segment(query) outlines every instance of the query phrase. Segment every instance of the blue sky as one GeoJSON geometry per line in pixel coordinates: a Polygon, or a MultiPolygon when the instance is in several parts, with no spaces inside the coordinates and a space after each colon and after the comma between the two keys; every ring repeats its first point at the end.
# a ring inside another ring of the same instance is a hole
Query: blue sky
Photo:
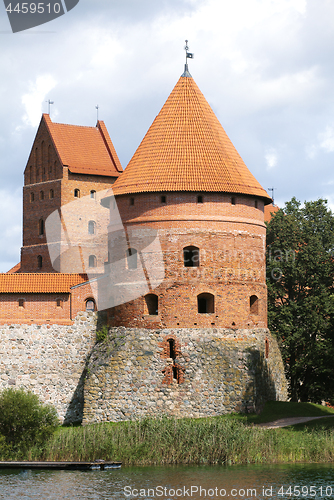
{"type": "Polygon", "coordinates": [[[51,117],[54,122],[93,126],[97,122],[95,105],[99,104],[99,118],[104,120],[124,168],[128,162],[183,71],[184,59],[184,40],[189,39],[190,51],[195,53],[195,58],[189,61],[190,71],[246,164],[265,189],[275,186],[275,202],[281,206],[294,195],[301,201],[325,197],[334,209],[334,2],[327,0],[158,0],[80,0],[79,4],[67,14],[49,23],[24,32],[12,34],[3,3],[0,7],[0,99],[0,205],[3,216],[0,221],[0,272],[4,272],[18,262],[21,243],[22,197],[23,173],[42,112],[48,112],[47,100],[52,99],[51,117]]]}

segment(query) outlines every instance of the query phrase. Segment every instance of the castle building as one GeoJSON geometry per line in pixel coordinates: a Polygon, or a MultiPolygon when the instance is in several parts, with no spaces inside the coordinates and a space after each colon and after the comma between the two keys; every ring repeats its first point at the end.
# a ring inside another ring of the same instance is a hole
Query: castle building
{"type": "Polygon", "coordinates": [[[179,417],[204,417],[236,411],[253,411],[269,400],[286,400],[287,388],[281,356],[276,341],[267,328],[267,296],[265,266],[265,238],[264,207],[273,201],[247,168],[190,74],[186,65],[185,70],[124,171],[102,202],[110,208],[109,255],[113,257],[106,278],[112,282],[110,301],[115,306],[108,308],[108,323],[111,328],[108,347],[97,346],[92,354],[85,386],[84,423],[99,420],[123,420],[161,413],[179,417]],[[123,224],[125,235],[114,230],[117,209],[123,224]],[[164,272],[163,279],[155,279],[152,269],[162,267],[164,272]],[[147,293],[143,294],[143,283],[148,287],[147,293]]]}

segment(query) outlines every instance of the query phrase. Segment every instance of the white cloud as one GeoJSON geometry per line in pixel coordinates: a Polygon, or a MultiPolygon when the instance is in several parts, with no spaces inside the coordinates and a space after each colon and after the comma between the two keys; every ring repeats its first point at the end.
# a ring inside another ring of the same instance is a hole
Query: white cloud
{"type": "Polygon", "coordinates": [[[267,165],[267,170],[270,170],[277,166],[278,160],[278,156],[277,152],[275,148],[268,148],[265,153],[265,158],[267,165]]]}
{"type": "Polygon", "coordinates": [[[319,135],[319,146],[327,152],[329,153],[334,151],[334,127],[330,126],[327,126],[324,132],[320,134],[319,135]]]}
{"type": "Polygon", "coordinates": [[[41,118],[41,115],[43,111],[44,103],[49,93],[52,89],[56,87],[57,83],[53,76],[49,74],[44,75],[37,76],[37,77],[34,83],[32,82],[29,83],[29,91],[22,96],[22,103],[25,109],[25,113],[23,117],[23,122],[28,125],[35,127],[37,126],[41,118]]]}

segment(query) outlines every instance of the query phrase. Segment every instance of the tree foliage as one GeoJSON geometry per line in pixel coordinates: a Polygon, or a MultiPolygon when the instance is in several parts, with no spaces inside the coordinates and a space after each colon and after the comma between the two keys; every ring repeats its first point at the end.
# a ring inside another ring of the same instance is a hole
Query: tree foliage
{"type": "Polygon", "coordinates": [[[38,396],[30,392],[26,392],[22,389],[15,390],[10,388],[4,390],[0,395],[0,433],[5,439],[7,446],[13,449],[26,449],[33,445],[40,445],[51,436],[58,424],[58,419],[56,409],[50,405],[45,405],[40,402],[38,396]]]}
{"type": "Polygon", "coordinates": [[[294,197],[290,202],[286,203],[285,208],[278,211],[272,218],[267,227],[267,264],[268,310],[269,327],[277,335],[281,342],[283,359],[286,366],[286,371],[290,386],[290,395],[292,400],[320,402],[334,399],[334,274],[334,217],[327,205],[327,201],[322,199],[312,202],[305,202],[304,207],[294,197]]]}

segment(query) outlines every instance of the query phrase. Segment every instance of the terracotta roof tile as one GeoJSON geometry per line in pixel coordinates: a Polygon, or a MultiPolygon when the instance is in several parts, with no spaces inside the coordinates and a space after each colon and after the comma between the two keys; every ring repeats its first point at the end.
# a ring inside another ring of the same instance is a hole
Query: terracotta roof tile
{"type": "Polygon", "coordinates": [[[264,221],[266,222],[270,222],[271,219],[273,214],[280,210],[280,209],[278,206],[271,204],[267,205],[266,205],[264,209],[264,221]]]}
{"type": "Polygon", "coordinates": [[[13,268],[12,267],[9,271],[8,270],[6,274],[11,274],[20,272],[21,267],[21,263],[16,264],[13,268]]]}
{"type": "Polygon", "coordinates": [[[74,173],[111,176],[118,177],[123,170],[114,147],[108,133],[104,122],[100,121],[97,123],[97,127],[90,127],[53,123],[48,115],[44,114],[43,116],[54,142],[56,148],[63,165],[68,166],[69,170],[74,173]]]}
{"type": "Polygon", "coordinates": [[[192,78],[182,76],[178,82],[135,153],[124,172],[116,181],[112,188],[114,195],[144,192],[169,191],[198,191],[240,193],[254,195],[261,197],[268,203],[272,200],[248,169],[225,132],[208,103],[192,78]]]}
{"type": "Polygon", "coordinates": [[[10,274],[0,274],[0,293],[69,293],[72,286],[82,283],[88,280],[87,275],[81,274],[42,273],[26,273],[10,274]]]}

